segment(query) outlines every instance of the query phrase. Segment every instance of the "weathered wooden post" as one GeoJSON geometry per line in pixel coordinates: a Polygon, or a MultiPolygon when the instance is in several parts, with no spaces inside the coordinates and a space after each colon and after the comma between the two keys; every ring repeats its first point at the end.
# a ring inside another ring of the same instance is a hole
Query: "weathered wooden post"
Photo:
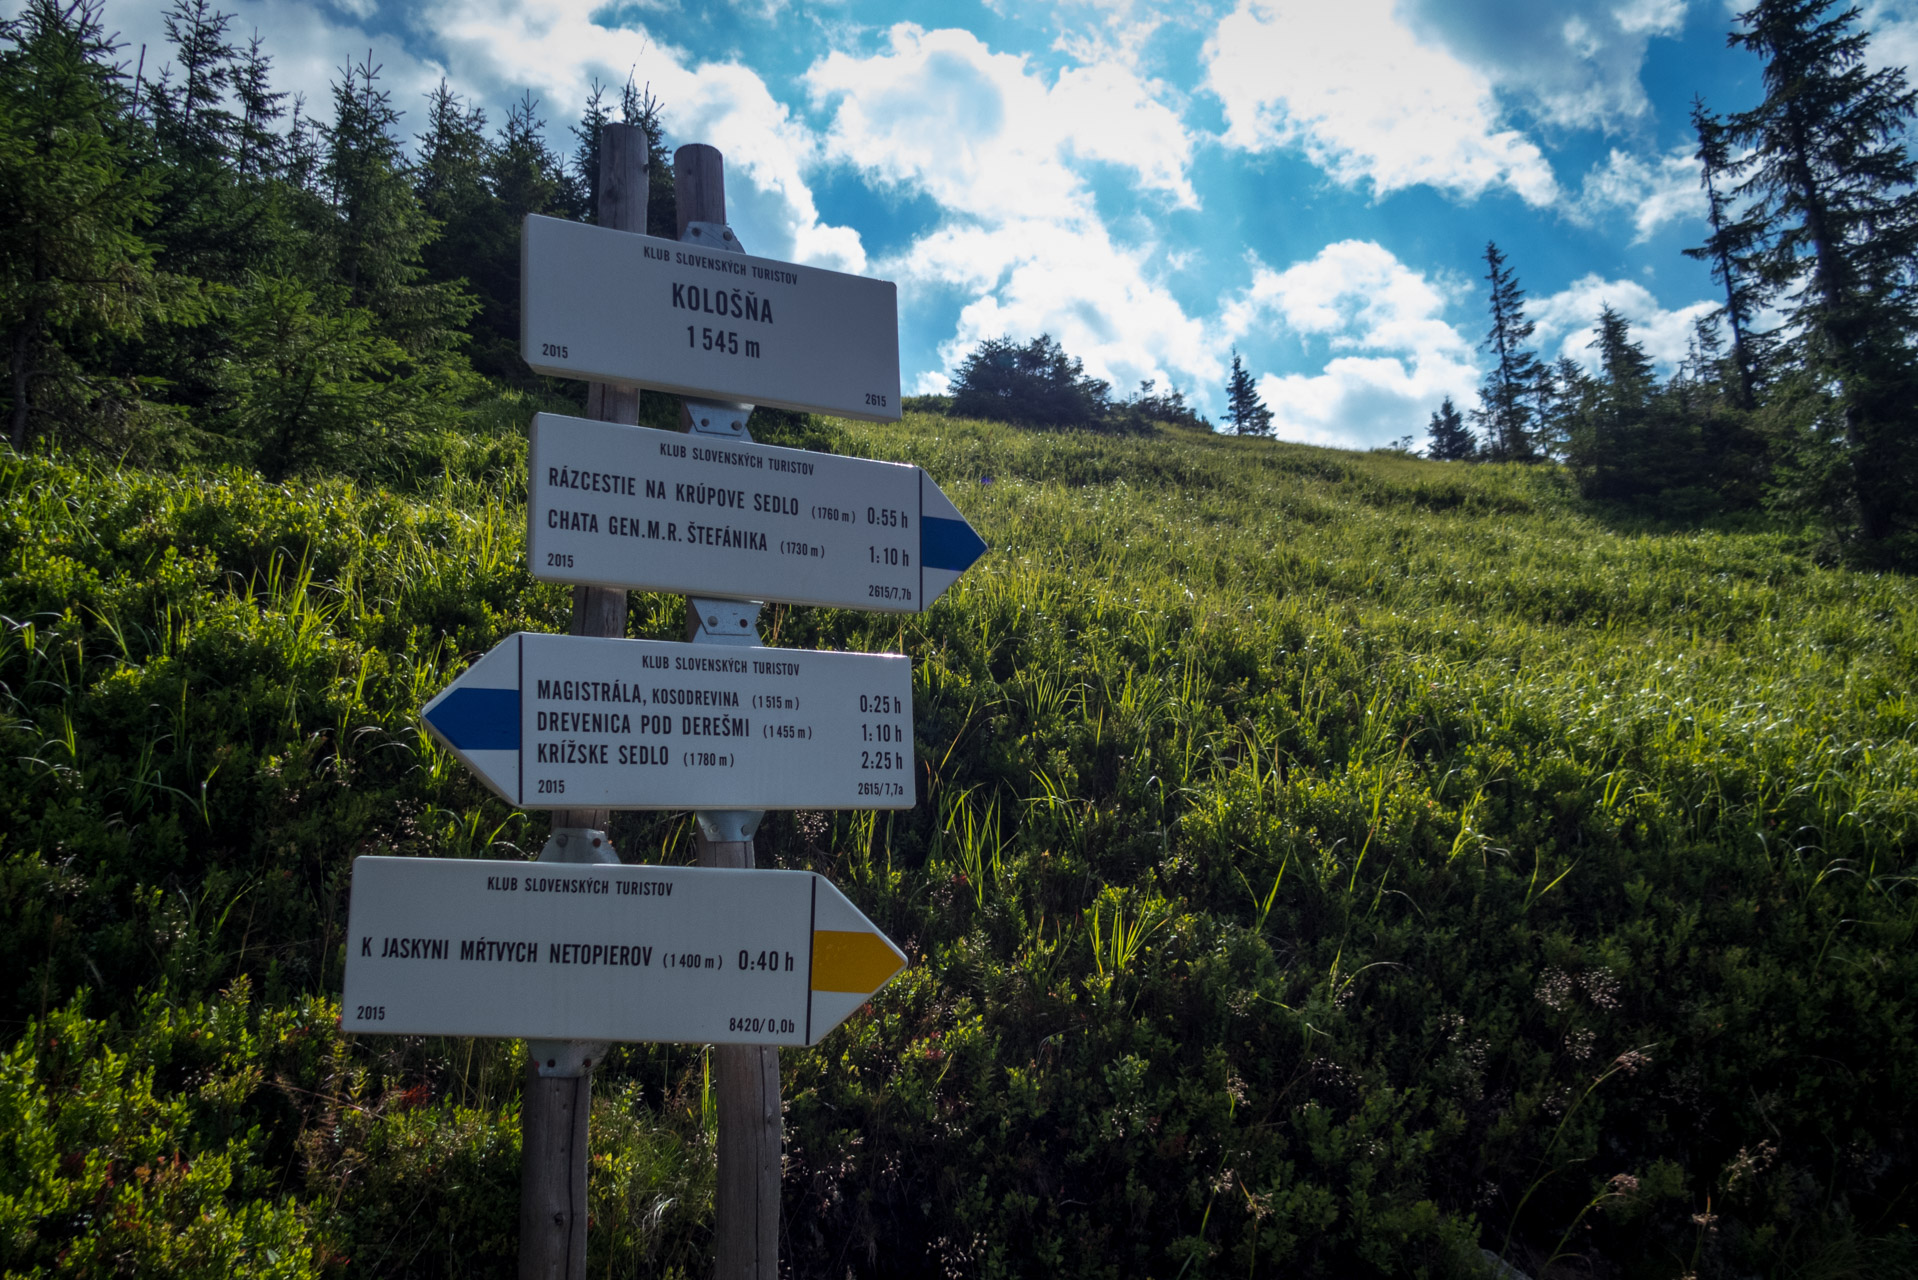
{"type": "MultiPolygon", "coordinates": [[[[586,1260],[588,1132],[593,1066],[607,1046],[581,1041],[530,1041],[522,1111],[522,1177],[520,1280],[584,1280],[586,1260]]],[[[634,125],[606,124],[601,131],[598,221],[602,227],[645,234],[649,190],[649,147],[645,131],[634,125]]],[[[609,809],[556,809],[542,861],[605,863],[618,861],[606,836],[609,809]]],[[[583,584],[573,586],[572,635],[623,638],[629,604],[626,590],[583,584]]],[[[638,388],[597,381],[587,384],[587,417],[636,426],[638,388]]]]}

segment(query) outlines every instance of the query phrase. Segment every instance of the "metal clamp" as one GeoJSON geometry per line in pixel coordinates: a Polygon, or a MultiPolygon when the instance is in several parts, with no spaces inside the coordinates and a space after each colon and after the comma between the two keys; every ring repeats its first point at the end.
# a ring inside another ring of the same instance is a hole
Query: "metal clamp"
{"type": "Polygon", "coordinates": [[[730,810],[701,810],[694,813],[700,834],[710,843],[736,843],[752,840],[764,816],[764,811],[730,810]]]}
{"type": "Polygon", "coordinates": [[[708,248],[722,251],[743,253],[744,249],[730,227],[725,224],[696,220],[687,223],[684,233],[680,236],[681,242],[698,243],[708,248]]]}
{"type": "Polygon", "coordinates": [[[542,1040],[528,1039],[526,1043],[529,1060],[533,1062],[539,1076],[550,1078],[576,1078],[590,1075],[596,1062],[602,1061],[612,1042],[576,1040],[542,1040]]]}
{"type": "Polygon", "coordinates": [[[688,597],[687,606],[693,625],[690,629],[690,638],[697,643],[759,647],[762,643],[756,628],[757,617],[762,607],[762,602],[688,597]]]}
{"type": "Polygon", "coordinates": [[[620,861],[605,831],[598,828],[554,828],[537,859],[544,863],[603,864],[618,865],[620,861]]]}
{"type": "Polygon", "coordinates": [[[690,421],[690,433],[734,439],[751,439],[746,428],[754,406],[750,404],[686,399],[683,402],[690,421]]]}

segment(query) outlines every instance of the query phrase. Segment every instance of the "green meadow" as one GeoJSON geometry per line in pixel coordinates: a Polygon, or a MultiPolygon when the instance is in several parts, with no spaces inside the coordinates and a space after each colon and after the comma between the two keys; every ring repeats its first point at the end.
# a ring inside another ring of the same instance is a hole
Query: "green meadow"
{"type": "MultiPolygon", "coordinates": [[[[1493,1254],[1530,1277],[1892,1276],[1918,1273],[1918,884],[1918,590],[1909,578],[1820,566],[1814,537],[1771,523],[1670,527],[1588,504],[1558,467],[1442,463],[1174,431],[1109,437],[913,415],[897,426],[810,421],[760,438],[923,464],[993,547],[924,617],[768,607],[760,633],[777,646],[905,651],[914,663],[919,805],[910,812],[769,814],[759,863],[826,873],[909,953],[911,968],[814,1051],[786,1053],[785,1255],[794,1277],[1494,1276],[1493,1254]]],[[[505,807],[424,734],[416,709],[506,633],[565,629],[568,592],[530,579],[523,559],[525,402],[503,400],[387,486],[211,469],[161,473],[62,456],[0,457],[0,1274],[500,1277],[516,1274],[519,1045],[343,1036],[336,1025],[352,857],[530,857],[547,817],[505,807]]],[[[590,1275],[698,1277],[711,1271],[714,1115],[707,1057],[697,1045],[625,1045],[596,1076],[590,1275]]],[[[622,813],[612,834],[627,861],[690,862],[687,817],[622,813]]],[[[630,635],[679,637],[682,601],[634,593],[630,635]]]]}

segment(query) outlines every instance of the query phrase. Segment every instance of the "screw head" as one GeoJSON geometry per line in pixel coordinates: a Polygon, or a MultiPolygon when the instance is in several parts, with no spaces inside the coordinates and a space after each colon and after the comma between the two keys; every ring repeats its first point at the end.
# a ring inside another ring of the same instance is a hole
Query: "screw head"
{"type": "Polygon", "coordinates": [[[748,620],[743,617],[739,619],[739,625],[742,629],[748,627],[748,620]]]}
{"type": "Polygon", "coordinates": [[[716,627],[717,623],[716,616],[710,616],[706,619],[708,627],[716,627]]]}
{"type": "Polygon", "coordinates": [[[732,240],[733,236],[729,228],[723,232],[724,238],[729,241],[732,240]]]}
{"type": "Polygon", "coordinates": [[[547,1061],[547,1065],[550,1069],[556,1066],[556,1059],[549,1058],[547,1061]]]}
{"type": "Polygon", "coordinates": [[[701,426],[708,426],[710,423],[708,418],[702,417],[700,421],[701,426]]]}

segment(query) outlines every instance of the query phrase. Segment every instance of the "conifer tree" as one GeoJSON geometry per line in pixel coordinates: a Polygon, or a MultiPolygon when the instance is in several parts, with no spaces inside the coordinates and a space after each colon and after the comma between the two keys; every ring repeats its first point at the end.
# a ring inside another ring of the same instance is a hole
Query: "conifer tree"
{"type": "Polygon", "coordinates": [[[1486,456],[1499,461],[1533,461],[1538,456],[1533,439],[1535,412],[1533,401],[1541,371],[1537,358],[1526,345],[1535,328],[1524,315],[1522,290],[1497,245],[1489,241],[1486,247],[1492,325],[1483,344],[1493,352],[1496,362],[1480,390],[1481,405],[1473,414],[1484,435],[1486,456]]]}
{"type": "Polygon", "coordinates": [[[247,176],[273,175],[278,172],[282,141],[274,129],[274,123],[286,114],[281,104],[289,95],[271,88],[271,57],[262,51],[262,38],[256,28],[235,67],[232,78],[232,91],[241,109],[236,128],[234,167],[241,174],[247,176]]]}
{"type": "Polygon", "coordinates": [[[1735,402],[1744,410],[1756,407],[1762,357],[1769,343],[1754,331],[1754,316],[1769,299],[1762,278],[1753,267],[1753,259],[1767,237],[1767,226],[1762,211],[1738,211],[1727,183],[1735,175],[1730,142],[1724,122],[1707,110],[1702,100],[1694,100],[1691,119],[1699,144],[1695,157],[1700,163],[1702,184],[1707,194],[1707,220],[1712,232],[1701,247],[1684,249],[1686,256],[1709,263],[1712,276],[1726,293],[1721,311],[1731,335],[1730,358],[1736,373],[1735,402]]]}
{"type": "Polygon", "coordinates": [[[582,219],[589,222],[597,222],[599,209],[599,177],[602,129],[613,118],[605,100],[605,88],[595,76],[579,121],[570,128],[576,143],[571,163],[572,177],[580,193],[582,219]]]}
{"type": "Polygon", "coordinates": [[[492,148],[486,134],[486,116],[479,107],[466,104],[444,79],[429,95],[425,131],[416,137],[415,192],[427,214],[439,225],[439,234],[423,249],[422,259],[430,279],[441,282],[470,281],[505,250],[505,235],[488,182],[492,148]]]}
{"type": "Polygon", "coordinates": [[[1069,356],[1049,334],[1043,334],[1022,346],[1008,336],[985,340],[967,356],[953,382],[953,414],[1045,426],[1100,426],[1109,410],[1109,383],[1086,375],[1080,358],[1069,356]]]}
{"type": "Polygon", "coordinates": [[[1912,347],[1918,328],[1918,173],[1904,145],[1905,128],[1918,106],[1902,67],[1871,70],[1864,61],[1868,36],[1857,28],[1858,9],[1836,10],[1835,0],[1762,0],[1740,16],[1729,42],[1763,58],[1764,101],[1727,121],[1730,142],[1750,148],[1737,194],[1753,202],[1773,233],[1756,257],[1767,285],[1779,290],[1798,337],[1796,357],[1809,395],[1828,401],[1812,432],[1812,500],[1843,498],[1835,515],[1867,544],[1918,561],[1918,415],[1918,364],[1912,347]]]}
{"type": "Polygon", "coordinates": [[[99,394],[75,361],[75,349],[101,337],[131,337],[164,310],[165,290],[155,277],[152,245],[142,234],[153,213],[151,179],[135,169],[120,127],[121,92],[111,59],[113,46],[100,25],[99,6],[91,0],[30,0],[18,15],[0,25],[0,335],[5,339],[9,433],[14,448],[26,448],[36,420],[50,404],[86,402],[99,394]]]}
{"type": "Polygon", "coordinates": [[[359,66],[346,66],[334,88],[335,120],[324,129],[325,151],[320,175],[330,210],[324,234],[332,247],[337,278],[346,290],[349,303],[378,317],[384,331],[414,356],[446,349],[459,340],[458,328],[471,314],[472,304],[456,284],[423,281],[422,253],[434,234],[434,226],[413,190],[395,131],[400,117],[387,92],[377,87],[379,72],[369,56],[359,66]]]}
{"type": "Polygon", "coordinates": [[[1427,457],[1436,460],[1467,460],[1474,456],[1476,449],[1476,440],[1465,425],[1463,416],[1448,395],[1443,400],[1439,409],[1432,413],[1428,429],[1427,457]]]}
{"type": "Polygon", "coordinates": [[[1252,377],[1243,365],[1242,358],[1234,349],[1232,359],[1232,370],[1227,384],[1228,406],[1226,417],[1236,434],[1262,436],[1271,434],[1273,416],[1258,394],[1252,377]]]}
{"type": "Polygon", "coordinates": [[[235,49],[227,35],[234,15],[220,13],[205,0],[177,0],[163,16],[163,26],[176,52],[181,80],[177,94],[166,91],[167,80],[156,81],[154,125],[163,145],[196,160],[223,156],[236,124],[224,105],[227,91],[235,75],[235,49]]]}

